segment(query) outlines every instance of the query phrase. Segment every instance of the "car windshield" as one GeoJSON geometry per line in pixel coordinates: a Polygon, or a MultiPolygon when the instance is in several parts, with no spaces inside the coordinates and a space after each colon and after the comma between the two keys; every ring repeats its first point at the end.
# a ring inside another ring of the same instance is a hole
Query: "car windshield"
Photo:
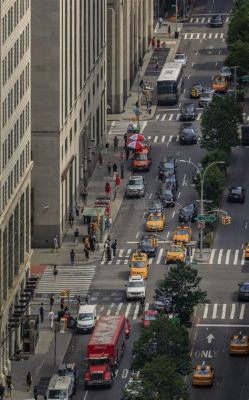
{"type": "Polygon", "coordinates": [[[147,314],[144,316],[144,320],[148,321],[155,320],[156,319],[156,315],[154,314],[147,314]]]}
{"type": "Polygon", "coordinates": [[[152,215],[148,217],[148,221],[160,221],[162,217],[159,215],[152,215]]]}
{"type": "Polygon", "coordinates": [[[194,133],[194,132],[192,128],[183,128],[182,133],[183,134],[189,134],[187,135],[192,134],[194,133]]]}
{"type": "Polygon", "coordinates": [[[146,153],[147,154],[141,153],[136,153],[134,159],[138,161],[146,161],[148,158],[148,154],[146,153]]]}
{"type": "Polygon", "coordinates": [[[175,56],[175,60],[184,60],[185,58],[185,54],[176,54],[175,56]]]}
{"type": "Polygon", "coordinates": [[[246,341],[245,338],[241,337],[243,338],[236,337],[234,338],[233,338],[232,342],[236,344],[244,344],[248,343],[247,339],[246,341]]]}
{"type": "Polygon", "coordinates": [[[188,231],[184,229],[179,229],[177,232],[178,235],[187,235],[188,233],[188,231]]]}
{"type": "Polygon", "coordinates": [[[51,399],[63,399],[67,397],[67,392],[66,390],[54,389],[50,389],[48,394],[48,398],[51,399]]]}
{"type": "Polygon", "coordinates": [[[182,248],[178,246],[171,246],[169,250],[171,252],[181,252],[182,250],[182,248]]]}
{"type": "Polygon", "coordinates": [[[78,319],[80,321],[92,320],[93,318],[93,314],[91,313],[81,313],[83,314],[79,314],[78,319]]]}
{"type": "Polygon", "coordinates": [[[129,184],[130,186],[141,185],[142,184],[142,180],[140,179],[131,179],[130,181],[129,179],[129,184]]]}
{"type": "Polygon", "coordinates": [[[194,209],[192,205],[191,205],[184,207],[181,211],[184,213],[189,213],[194,211],[194,209]]]}
{"type": "Polygon", "coordinates": [[[230,68],[228,67],[222,67],[220,71],[222,72],[220,73],[230,73],[230,68]]]}
{"type": "Polygon", "coordinates": [[[245,284],[241,285],[240,290],[242,292],[249,292],[249,283],[247,284],[245,284]]]}
{"type": "Polygon", "coordinates": [[[234,194],[241,194],[242,190],[239,188],[233,188],[232,190],[231,188],[231,193],[234,194]]]}
{"type": "Polygon", "coordinates": [[[144,287],[144,283],[142,282],[129,282],[128,287],[132,288],[139,287],[144,287]]]}
{"type": "Polygon", "coordinates": [[[131,268],[133,267],[137,268],[141,268],[145,267],[145,262],[143,261],[132,261],[130,264],[131,268]]]}
{"type": "Polygon", "coordinates": [[[201,375],[206,375],[210,373],[210,372],[207,368],[201,367],[200,367],[196,369],[196,372],[201,375]]]}
{"type": "Polygon", "coordinates": [[[211,93],[207,92],[202,93],[202,96],[200,97],[205,98],[211,98],[211,93]]]}
{"type": "Polygon", "coordinates": [[[172,196],[172,194],[171,190],[165,189],[161,189],[160,191],[160,195],[166,196],[164,195],[168,196],[172,196]]]}

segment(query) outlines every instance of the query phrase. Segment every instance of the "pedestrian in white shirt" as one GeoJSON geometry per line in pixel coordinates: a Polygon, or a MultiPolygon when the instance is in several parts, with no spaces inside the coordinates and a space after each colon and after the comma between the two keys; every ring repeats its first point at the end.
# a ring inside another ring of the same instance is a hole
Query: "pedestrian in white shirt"
{"type": "Polygon", "coordinates": [[[50,326],[51,330],[53,329],[54,319],[55,315],[53,311],[51,311],[53,310],[49,311],[48,316],[50,322],[50,326]]]}

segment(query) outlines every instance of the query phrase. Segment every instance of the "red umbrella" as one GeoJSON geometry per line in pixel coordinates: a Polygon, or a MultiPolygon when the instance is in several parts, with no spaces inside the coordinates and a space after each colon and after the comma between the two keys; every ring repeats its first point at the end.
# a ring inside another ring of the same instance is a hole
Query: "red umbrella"
{"type": "Polygon", "coordinates": [[[133,135],[129,136],[129,141],[137,141],[142,142],[146,140],[146,138],[141,134],[131,134],[133,135]]]}
{"type": "Polygon", "coordinates": [[[135,150],[142,150],[143,148],[143,144],[141,142],[137,141],[130,141],[132,142],[128,143],[128,148],[135,150]]]}

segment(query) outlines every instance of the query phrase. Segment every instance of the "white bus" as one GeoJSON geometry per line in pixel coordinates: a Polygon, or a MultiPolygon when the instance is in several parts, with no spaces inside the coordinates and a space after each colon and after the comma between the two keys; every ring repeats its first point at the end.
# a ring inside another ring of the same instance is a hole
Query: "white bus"
{"type": "Polygon", "coordinates": [[[171,104],[177,104],[181,93],[183,89],[183,67],[182,63],[174,62],[166,62],[161,72],[157,81],[157,99],[158,105],[171,104]]]}

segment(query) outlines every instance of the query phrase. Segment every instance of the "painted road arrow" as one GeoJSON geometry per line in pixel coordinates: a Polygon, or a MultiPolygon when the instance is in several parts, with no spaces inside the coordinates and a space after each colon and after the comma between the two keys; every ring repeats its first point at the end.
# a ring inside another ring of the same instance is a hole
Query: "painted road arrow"
{"type": "Polygon", "coordinates": [[[215,338],[211,333],[206,337],[206,338],[208,342],[208,344],[211,344],[212,342],[215,338]]]}

